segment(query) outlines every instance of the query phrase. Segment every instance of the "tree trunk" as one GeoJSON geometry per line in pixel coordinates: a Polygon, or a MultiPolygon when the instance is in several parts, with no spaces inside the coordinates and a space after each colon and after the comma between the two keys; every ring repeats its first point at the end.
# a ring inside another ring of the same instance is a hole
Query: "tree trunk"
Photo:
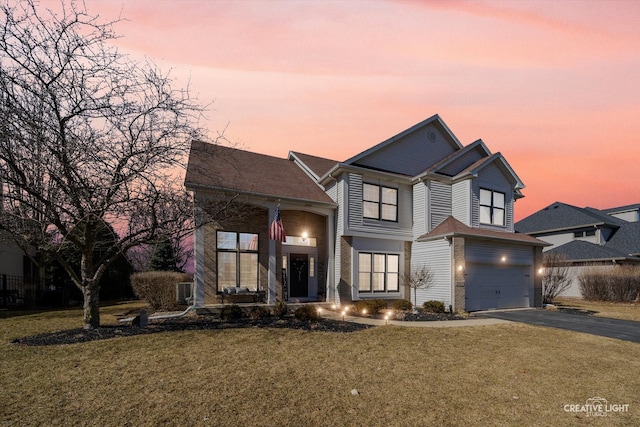
{"type": "Polygon", "coordinates": [[[83,329],[93,329],[100,326],[99,297],[99,288],[98,281],[90,281],[84,284],[83,289],[84,302],[83,307],[83,329]]]}

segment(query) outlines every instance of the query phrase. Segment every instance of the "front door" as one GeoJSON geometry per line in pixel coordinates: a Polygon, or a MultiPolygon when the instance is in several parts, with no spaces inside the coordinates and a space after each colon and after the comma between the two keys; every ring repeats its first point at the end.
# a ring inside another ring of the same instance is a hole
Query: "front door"
{"type": "Polygon", "coordinates": [[[289,275],[290,287],[289,295],[293,298],[304,298],[308,297],[309,291],[309,254],[302,254],[290,253],[290,271],[289,275]]]}

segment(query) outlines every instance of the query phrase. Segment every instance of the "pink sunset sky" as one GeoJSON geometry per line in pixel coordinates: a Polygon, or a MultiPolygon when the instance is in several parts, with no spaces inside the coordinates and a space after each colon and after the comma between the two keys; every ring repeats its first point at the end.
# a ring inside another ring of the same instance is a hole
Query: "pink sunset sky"
{"type": "MultiPolygon", "coordinates": [[[[103,19],[126,18],[115,27],[121,51],[137,57],[147,56],[174,75],[182,86],[190,79],[190,89],[204,103],[213,102],[206,125],[213,136],[226,127],[226,136],[241,148],[282,158],[291,150],[342,161],[435,114],[439,114],[464,145],[481,138],[492,152],[501,152],[526,185],[524,198],[516,203],[516,221],[556,201],[599,209],[640,202],[640,1],[449,1],[427,2],[399,1],[270,1],[86,0],[87,10],[103,19]]],[[[42,5],[56,4],[58,0],[45,0],[42,5]]]]}

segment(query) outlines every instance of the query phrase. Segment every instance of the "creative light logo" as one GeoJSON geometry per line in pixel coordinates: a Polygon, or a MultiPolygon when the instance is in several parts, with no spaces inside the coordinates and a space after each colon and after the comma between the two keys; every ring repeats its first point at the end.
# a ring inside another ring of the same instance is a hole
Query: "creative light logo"
{"type": "Polygon", "coordinates": [[[565,404],[563,408],[565,412],[582,413],[589,417],[600,417],[607,416],[611,413],[620,413],[629,411],[629,404],[609,404],[605,398],[599,397],[593,397],[588,399],[587,399],[585,404],[565,404]]]}

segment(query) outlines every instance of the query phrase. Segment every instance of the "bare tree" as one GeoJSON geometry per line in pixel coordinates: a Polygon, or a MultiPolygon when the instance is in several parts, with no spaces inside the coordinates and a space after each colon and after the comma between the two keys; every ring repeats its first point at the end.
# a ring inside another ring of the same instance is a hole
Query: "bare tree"
{"type": "Polygon", "coordinates": [[[414,299],[413,303],[415,308],[417,301],[417,289],[428,289],[435,284],[435,277],[433,271],[426,265],[422,264],[414,268],[408,273],[402,275],[402,282],[411,289],[413,289],[414,299]]]}
{"type": "Polygon", "coordinates": [[[543,289],[543,303],[552,303],[554,299],[558,297],[561,293],[565,291],[570,287],[572,279],[566,257],[561,254],[554,252],[545,252],[543,259],[544,270],[542,279],[543,289]]]}
{"type": "Polygon", "coordinates": [[[179,178],[185,160],[189,142],[203,134],[198,124],[204,109],[193,100],[188,91],[173,89],[171,75],[162,72],[150,61],[139,63],[120,53],[110,42],[117,37],[113,31],[114,22],[103,22],[88,13],[83,4],[63,2],[61,13],[40,9],[35,0],[29,0],[15,4],[0,0],[0,178],[4,184],[0,228],[7,230],[22,247],[50,253],[58,260],[84,295],[84,328],[100,326],[98,282],[104,271],[119,255],[137,246],[154,242],[158,235],[178,236],[191,231],[192,203],[179,178]],[[96,255],[94,248],[102,223],[110,224],[117,234],[114,245],[96,255]],[[82,255],[80,274],[76,273],[58,251],[63,242],[74,245],[82,255]]]}

